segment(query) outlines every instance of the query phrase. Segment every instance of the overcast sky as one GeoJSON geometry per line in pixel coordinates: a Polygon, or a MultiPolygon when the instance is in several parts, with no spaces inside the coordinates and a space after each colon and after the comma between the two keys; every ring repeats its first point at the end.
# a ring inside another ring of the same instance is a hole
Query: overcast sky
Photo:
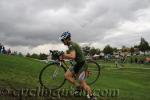
{"type": "Polygon", "coordinates": [[[150,0],[0,0],[0,42],[4,44],[8,49],[9,47],[15,50],[25,53],[29,52],[34,53],[32,52],[38,53],[42,52],[47,53],[49,49],[58,49],[63,50],[67,48],[60,43],[59,39],[58,39],[62,32],[66,31],[70,31],[72,34],[72,39],[82,45],[89,45],[100,48],[102,49],[107,43],[114,47],[120,47],[123,45],[127,46],[131,46],[139,43],[141,36],[145,38],[149,43],[150,41],[150,0]]]}

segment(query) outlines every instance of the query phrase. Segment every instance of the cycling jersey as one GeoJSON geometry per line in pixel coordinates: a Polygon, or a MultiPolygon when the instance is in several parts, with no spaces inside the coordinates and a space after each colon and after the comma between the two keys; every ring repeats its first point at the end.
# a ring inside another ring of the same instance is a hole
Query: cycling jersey
{"type": "Polygon", "coordinates": [[[86,70],[87,68],[86,62],[85,61],[85,57],[82,51],[80,46],[77,44],[73,42],[72,41],[68,47],[69,48],[68,52],[70,52],[74,50],[75,50],[76,54],[76,56],[75,60],[76,64],[74,66],[70,67],[70,71],[74,73],[80,73],[86,70]]]}
{"type": "Polygon", "coordinates": [[[70,42],[70,45],[68,46],[69,50],[69,52],[73,51],[74,49],[76,53],[76,58],[75,59],[76,63],[80,63],[85,61],[85,57],[82,51],[80,46],[77,44],[73,42],[70,42]]]}

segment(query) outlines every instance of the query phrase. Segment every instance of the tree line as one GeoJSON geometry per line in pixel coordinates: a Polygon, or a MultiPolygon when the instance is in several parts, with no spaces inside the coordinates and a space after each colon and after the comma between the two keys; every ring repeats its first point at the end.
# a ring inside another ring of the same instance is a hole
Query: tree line
{"type": "MultiPolygon", "coordinates": [[[[115,52],[119,51],[120,50],[114,47],[109,46],[111,45],[106,45],[103,50],[101,50],[98,48],[96,48],[88,46],[82,47],[82,49],[84,53],[85,56],[94,56],[96,53],[96,55],[100,55],[100,53],[104,53],[105,55],[109,54],[111,55],[115,52]]],[[[150,47],[148,42],[143,38],[141,38],[141,40],[139,44],[140,45],[136,45],[132,47],[128,48],[126,46],[122,46],[122,47],[121,51],[124,52],[130,52],[131,54],[131,55],[135,52],[135,48],[136,48],[145,53],[146,51],[150,51],[150,47]]],[[[34,54],[27,53],[26,57],[28,57],[42,60],[48,59],[47,58],[48,55],[43,53],[37,54],[34,53],[34,54]]]]}
{"type": "Polygon", "coordinates": [[[34,53],[33,54],[27,53],[26,57],[28,57],[41,60],[46,60],[48,55],[43,53],[38,54],[34,53]]]}
{"type": "MultiPolygon", "coordinates": [[[[87,46],[83,47],[83,50],[86,56],[88,55],[92,56],[96,54],[104,53],[105,55],[110,54],[111,55],[115,52],[119,51],[120,50],[116,48],[114,47],[109,46],[111,45],[106,45],[103,50],[101,50],[98,48],[91,47],[87,46]]],[[[122,48],[120,49],[122,52],[130,52],[131,54],[131,55],[135,52],[135,48],[139,50],[140,51],[144,52],[144,55],[146,51],[150,51],[150,47],[148,42],[143,38],[141,38],[141,40],[139,44],[140,45],[134,45],[133,47],[127,48],[126,46],[122,46],[122,48]]]]}

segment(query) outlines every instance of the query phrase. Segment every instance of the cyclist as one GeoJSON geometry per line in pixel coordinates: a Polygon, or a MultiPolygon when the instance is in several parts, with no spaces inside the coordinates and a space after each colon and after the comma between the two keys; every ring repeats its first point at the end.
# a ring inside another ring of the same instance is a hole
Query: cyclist
{"type": "Polygon", "coordinates": [[[61,57],[60,55],[60,59],[70,59],[75,61],[76,63],[75,65],[69,68],[65,74],[65,79],[66,79],[71,83],[76,86],[77,90],[74,92],[80,92],[79,88],[80,90],[81,88],[86,91],[89,97],[87,97],[91,100],[96,100],[96,98],[93,94],[91,88],[87,83],[85,79],[86,79],[86,72],[85,72],[87,68],[86,65],[85,60],[85,56],[83,54],[81,49],[79,45],[74,42],[71,41],[71,33],[67,32],[63,32],[60,38],[64,45],[68,46],[68,52],[63,54],[61,57]],[[79,83],[72,77],[74,76],[78,76],[79,83]]]}

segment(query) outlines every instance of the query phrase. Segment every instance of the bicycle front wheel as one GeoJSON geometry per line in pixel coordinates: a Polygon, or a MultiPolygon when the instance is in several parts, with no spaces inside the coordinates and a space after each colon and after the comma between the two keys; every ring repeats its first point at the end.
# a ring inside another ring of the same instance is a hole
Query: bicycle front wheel
{"type": "Polygon", "coordinates": [[[45,88],[53,90],[59,89],[60,88],[64,85],[65,81],[64,75],[66,71],[67,70],[63,67],[65,66],[59,66],[59,65],[55,63],[53,63],[46,65],[41,71],[39,77],[39,81],[42,87],[43,86],[45,88]]]}

